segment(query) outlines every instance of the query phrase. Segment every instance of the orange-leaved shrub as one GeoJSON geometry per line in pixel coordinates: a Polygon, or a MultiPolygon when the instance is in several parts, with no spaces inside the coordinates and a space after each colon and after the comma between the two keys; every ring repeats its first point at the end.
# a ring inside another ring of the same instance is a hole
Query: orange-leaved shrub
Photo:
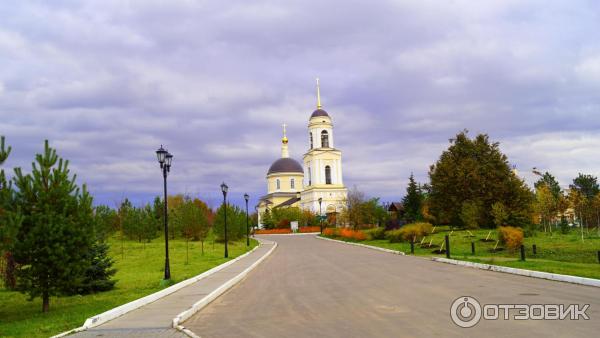
{"type": "Polygon", "coordinates": [[[523,240],[524,236],[522,229],[510,226],[502,226],[498,228],[498,234],[500,242],[504,244],[508,249],[513,250],[517,249],[523,244],[523,240]]]}
{"type": "Polygon", "coordinates": [[[323,235],[329,237],[335,237],[339,236],[339,229],[337,228],[327,228],[323,230],[323,235]]]}
{"type": "Polygon", "coordinates": [[[346,239],[352,239],[358,241],[366,240],[367,236],[363,231],[359,230],[354,230],[347,228],[342,228],[339,233],[339,236],[346,239]]]}
{"type": "Polygon", "coordinates": [[[316,232],[320,232],[320,227],[318,226],[307,226],[305,227],[299,227],[298,232],[303,233],[309,233],[316,232]]]}
{"type": "Polygon", "coordinates": [[[287,234],[292,232],[291,229],[287,228],[283,228],[279,229],[266,229],[256,230],[255,234],[287,234]]]}

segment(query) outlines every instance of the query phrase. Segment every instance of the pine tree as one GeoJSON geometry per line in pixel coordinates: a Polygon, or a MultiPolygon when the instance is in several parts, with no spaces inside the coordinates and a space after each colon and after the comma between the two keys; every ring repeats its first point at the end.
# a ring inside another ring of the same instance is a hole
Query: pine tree
{"type": "MultiPolygon", "coordinates": [[[[12,251],[12,246],[21,223],[21,219],[14,205],[14,191],[12,187],[12,182],[6,179],[4,170],[0,168],[0,255],[4,256],[5,263],[4,270],[1,272],[5,287],[10,289],[14,289],[16,285],[16,280],[15,271],[16,267],[12,251]]],[[[5,147],[5,136],[0,136],[0,167],[5,162],[10,154],[11,150],[11,146],[5,147]]]]}
{"type": "Polygon", "coordinates": [[[414,179],[412,172],[409,178],[409,183],[407,187],[407,192],[405,196],[402,201],[405,213],[404,216],[406,222],[410,223],[421,220],[423,219],[422,210],[423,199],[423,195],[419,186],[414,179]]]}
{"type": "Polygon", "coordinates": [[[89,265],[89,251],[93,241],[93,216],[92,199],[84,186],[80,189],[75,182],[76,176],[71,174],[68,168],[68,161],[58,157],[55,150],[49,147],[46,140],[44,153],[36,155],[36,160],[32,165],[32,173],[25,175],[20,168],[16,168],[13,180],[16,187],[15,201],[20,210],[23,220],[13,247],[15,260],[19,266],[17,273],[17,286],[19,290],[29,295],[31,300],[37,297],[42,297],[42,312],[48,312],[51,296],[69,293],[80,284],[89,265]]]}

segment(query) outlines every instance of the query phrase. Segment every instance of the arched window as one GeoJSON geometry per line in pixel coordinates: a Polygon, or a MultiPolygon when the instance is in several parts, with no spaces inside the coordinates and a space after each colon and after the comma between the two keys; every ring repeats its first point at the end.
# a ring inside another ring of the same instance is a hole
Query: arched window
{"type": "Polygon", "coordinates": [[[326,166],[325,169],[325,176],[326,184],[332,184],[331,175],[331,168],[330,166],[326,166]]]}
{"type": "Polygon", "coordinates": [[[276,181],[276,189],[278,190],[282,189],[281,188],[280,180],[278,178],[276,181]]]}
{"type": "Polygon", "coordinates": [[[329,143],[328,132],[324,130],[321,133],[321,146],[324,148],[329,148],[329,143]]]}
{"type": "Polygon", "coordinates": [[[310,149],[313,149],[313,137],[312,133],[309,133],[310,141],[310,149]]]}
{"type": "Polygon", "coordinates": [[[293,177],[290,181],[290,183],[291,189],[295,189],[295,180],[293,177]]]}
{"type": "Polygon", "coordinates": [[[311,169],[312,168],[308,167],[308,184],[309,186],[312,185],[312,180],[311,169]]]}

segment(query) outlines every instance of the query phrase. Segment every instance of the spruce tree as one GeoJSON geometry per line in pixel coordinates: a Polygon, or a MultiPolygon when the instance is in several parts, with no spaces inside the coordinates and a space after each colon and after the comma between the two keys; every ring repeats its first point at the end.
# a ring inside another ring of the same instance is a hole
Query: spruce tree
{"type": "Polygon", "coordinates": [[[421,220],[423,219],[422,212],[423,195],[419,186],[414,179],[412,172],[409,178],[409,183],[407,187],[407,192],[405,196],[402,201],[405,213],[404,215],[405,221],[409,223],[421,220]]]}
{"type": "Polygon", "coordinates": [[[15,260],[19,265],[17,272],[17,286],[20,291],[28,294],[31,300],[37,297],[42,297],[42,312],[48,312],[51,296],[69,293],[80,284],[90,263],[89,253],[93,240],[93,216],[92,199],[84,186],[80,189],[75,182],[76,176],[71,174],[68,168],[68,161],[58,157],[55,150],[49,147],[46,140],[43,154],[37,154],[30,174],[24,174],[20,168],[16,168],[13,180],[16,188],[15,201],[23,218],[22,223],[13,247],[15,260]]]}
{"type": "Polygon", "coordinates": [[[74,293],[83,294],[87,294],[107,291],[113,289],[116,282],[116,280],[111,280],[111,277],[115,274],[117,270],[113,268],[113,260],[108,256],[109,246],[105,241],[96,241],[92,246],[88,253],[88,257],[90,263],[85,272],[84,277],[81,283],[77,288],[74,293]]]}

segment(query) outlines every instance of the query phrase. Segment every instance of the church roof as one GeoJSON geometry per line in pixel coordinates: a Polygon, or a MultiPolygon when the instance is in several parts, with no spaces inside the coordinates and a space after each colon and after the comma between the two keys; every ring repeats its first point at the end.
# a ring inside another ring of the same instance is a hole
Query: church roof
{"type": "Polygon", "coordinates": [[[296,203],[300,201],[302,199],[298,197],[294,197],[290,199],[285,201],[282,203],[274,207],[274,208],[278,208],[287,206],[291,206],[296,203]]]}
{"type": "Polygon", "coordinates": [[[268,174],[276,173],[289,172],[294,172],[303,173],[303,169],[299,162],[291,158],[280,158],[273,163],[269,169],[268,174]]]}
{"type": "Polygon", "coordinates": [[[316,117],[325,116],[329,117],[328,113],[324,110],[323,109],[319,108],[312,113],[311,118],[316,117]]]}

